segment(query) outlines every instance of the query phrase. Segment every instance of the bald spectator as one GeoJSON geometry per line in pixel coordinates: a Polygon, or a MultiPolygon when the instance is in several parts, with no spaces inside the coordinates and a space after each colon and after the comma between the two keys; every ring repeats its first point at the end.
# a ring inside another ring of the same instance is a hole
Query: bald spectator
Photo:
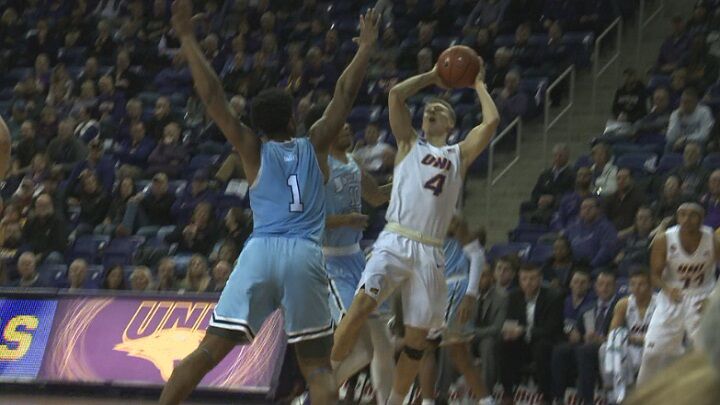
{"type": "Polygon", "coordinates": [[[141,122],[133,125],[131,129],[131,138],[122,141],[116,149],[115,154],[118,162],[121,166],[118,170],[119,177],[128,177],[139,178],[147,166],[149,156],[152,152],[155,146],[155,141],[146,136],[145,125],[141,122]]]}
{"type": "Polygon", "coordinates": [[[551,222],[551,227],[556,230],[561,230],[568,226],[577,216],[582,200],[592,195],[592,173],[590,167],[582,167],[577,170],[575,178],[575,190],[564,195],[560,200],[558,210],[551,222]]]}
{"type": "Polygon", "coordinates": [[[611,223],[602,214],[597,197],[588,197],[582,201],[579,214],[577,220],[567,227],[564,233],[571,244],[574,258],[578,260],[586,260],[595,269],[608,265],[613,258],[617,239],[617,232],[611,223]]]}
{"type": "Polygon", "coordinates": [[[152,281],[153,283],[152,274],[150,269],[144,266],[137,266],[133,271],[130,276],[131,291],[141,292],[148,291],[152,290],[152,281]]]}
{"type": "Polygon", "coordinates": [[[212,279],[210,285],[207,290],[214,292],[221,292],[224,288],[227,282],[232,271],[231,265],[226,261],[220,261],[213,266],[212,275],[212,279]]]}
{"type": "Polygon", "coordinates": [[[632,226],[638,209],[645,203],[645,193],[636,186],[633,179],[632,172],[626,168],[621,168],[617,173],[617,191],[606,198],[606,211],[608,219],[610,220],[618,231],[624,230],[632,226]]]}
{"type": "Polygon", "coordinates": [[[39,277],[39,275],[36,270],[37,260],[36,256],[31,252],[26,252],[21,254],[18,260],[17,269],[21,279],[16,280],[11,286],[16,287],[28,288],[37,287],[47,287],[39,277]]]}
{"type": "Polygon", "coordinates": [[[704,224],[713,228],[716,229],[720,227],[720,170],[714,170],[709,177],[708,184],[708,192],[700,199],[705,208],[704,224]]]}
{"type": "Polygon", "coordinates": [[[524,116],[528,109],[529,104],[529,100],[527,95],[518,88],[521,80],[519,72],[515,70],[512,70],[506,74],[503,88],[494,90],[493,93],[493,98],[495,102],[501,118],[501,128],[507,126],[516,118],[524,116]]]}
{"type": "Polygon", "coordinates": [[[49,143],[47,152],[51,162],[64,170],[68,171],[76,164],[86,158],[87,154],[87,149],[84,143],[74,136],[75,121],[71,118],[66,118],[59,123],[58,130],[58,135],[49,143]]]}
{"type": "Polygon", "coordinates": [[[69,284],[68,289],[71,291],[82,289],[84,288],[86,282],[88,266],[87,262],[83,259],[75,259],[70,265],[68,269],[68,278],[69,284]]]}
{"type": "Polygon", "coordinates": [[[666,137],[666,151],[671,152],[681,152],[688,143],[695,142],[702,146],[706,145],[715,122],[712,112],[709,107],[699,104],[699,96],[698,91],[693,88],[688,88],[683,91],[680,101],[680,107],[671,113],[670,119],[666,137]]]}
{"type": "Polygon", "coordinates": [[[564,194],[572,191],[575,180],[575,174],[569,164],[569,149],[567,145],[563,143],[558,143],[553,148],[552,166],[541,173],[537,180],[532,192],[532,202],[539,207],[553,206],[559,204],[559,200],[564,194]]]}
{"type": "Polygon", "coordinates": [[[23,230],[23,240],[28,247],[39,256],[38,260],[54,263],[61,263],[63,259],[62,253],[66,248],[68,234],[65,222],[56,212],[51,195],[46,194],[41,194],[37,199],[23,230]]]}
{"type": "Polygon", "coordinates": [[[610,147],[607,144],[599,143],[592,147],[591,154],[593,164],[591,168],[593,177],[593,192],[598,195],[603,196],[607,196],[615,192],[617,188],[617,168],[613,163],[610,147]]]}

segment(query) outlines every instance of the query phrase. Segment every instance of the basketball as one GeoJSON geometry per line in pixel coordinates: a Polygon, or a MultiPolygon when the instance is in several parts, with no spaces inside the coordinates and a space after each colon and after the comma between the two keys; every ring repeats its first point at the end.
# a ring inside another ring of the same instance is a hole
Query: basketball
{"type": "Polygon", "coordinates": [[[475,51],[467,46],[457,45],[446,49],[440,56],[437,62],[437,68],[440,78],[447,87],[452,88],[460,88],[469,87],[473,85],[480,68],[480,59],[475,51]]]}

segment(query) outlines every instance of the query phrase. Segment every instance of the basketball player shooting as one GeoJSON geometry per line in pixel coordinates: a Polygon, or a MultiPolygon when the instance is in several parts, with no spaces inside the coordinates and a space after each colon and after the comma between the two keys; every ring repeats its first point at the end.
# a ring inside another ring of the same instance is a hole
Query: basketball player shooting
{"type": "Polygon", "coordinates": [[[677,210],[677,225],[658,235],[652,243],[651,252],[651,272],[653,287],[661,289],[657,299],[657,306],[649,325],[645,340],[643,355],[638,377],[638,385],[643,383],[683,354],[685,350],[683,341],[686,334],[692,344],[695,340],[703,307],[716,282],[715,277],[716,264],[720,259],[720,240],[710,227],[703,226],[704,208],[696,202],[684,202],[677,210]]]}
{"type": "Polygon", "coordinates": [[[5,122],[0,115],[0,180],[4,179],[6,175],[9,170],[11,157],[11,141],[10,132],[5,122]]]}
{"type": "MultiPolygon", "coordinates": [[[[483,122],[471,130],[465,140],[456,145],[448,146],[447,139],[457,120],[450,104],[441,99],[431,99],[425,105],[422,125],[423,139],[412,127],[411,114],[405,102],[422,89],[433,85],[441,87],[456,86],[457,82],[449,83],[441,79],[437,65],[432,71],[412,77],[393,87],[389,94],[390,124],[398,145],[390,203],[386,217],[387,225],[376,241],[356,294],[346,316],[339,324],[331,357],[334,362],[340,362],[349,355],[370,314],[398,288],[404,310],[405,339],[396,367],[393,385],[388,404],[401,404],[417,375],[420,361],[428,344],[427,339],[429,330],[443,327],[445,307],[438,304],[446,301],[446,286],[444,272],[443,242],[453,216],[465,175],[470,165],[488,145],[499,124],[499,115],[484,82],[484,71],[481,60],[475,56],[479,71],[472,82],[482,106],[483,122]]],[[[467,63],[469,53],[465,51],[463,63],[467,63]]]]}

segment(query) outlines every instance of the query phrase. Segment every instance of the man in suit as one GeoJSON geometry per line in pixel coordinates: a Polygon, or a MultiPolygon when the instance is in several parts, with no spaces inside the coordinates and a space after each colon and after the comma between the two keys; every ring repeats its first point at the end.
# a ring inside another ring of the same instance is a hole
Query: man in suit
{"type": "Polygon", "coordinates": [[[599,361],[598,354],[600,346],[606,340],[614,309],[617,299],[615,274],[609,271],[601,271],[597,277],[595,284],[596,302],[588,306],[586,310],[581,314],[577,322],[578,339],[572,339],[555,347],[552,356],[553,395],[556,400],[563,401],[566,388],[571,385],[572,380],[576,374],[578,394],[586,405],[593,404],[595,384],[598,380],[599,372],[599,361]]]}
{"type": "Polygon", "coordinates": [[[478,304],[479,308],[476,324],[474,345],[482,362],[482,373],[485,385],[491,391],[497,382],[498,360],[498,351],[501,340],[502,327],[507,315],[508,293],[503,289],[496,287],[493,272],[485,271],[481,274],[479,286],[480,295],[478,304]]]}
{"type": "Polygon", "coordinates": [[[553,157],[552,166],[541,172],[532,191],[530,201],[523,203],[521,210],[524,214],[524,218],[530,222],[549,224],[551,217],[553,213],[559,205],[561,197],[565,194],[572,191],[575,185],[575,174],[569,163],[569,150],[566,144],[558,143],[553,148],[553,157]]]}
{"type": "Polygon", "coordinates": [[[542,276],[540,267],[532,264],[527,264],[520,268],[519,279],[520,288],[511,292],[509,296],[507,318],[502,328],[501,359],[501,377],[505,393],[502,403],[512,403],[513,388],[520,383],[522,367],[534,364],[534,378],[539,386],[546,402],[551,396],[552,381],[548,372],[553,346],[559,339],[562,334],[563,325],[562,312],[562,299],[557,292],[547,287],[541,286],[542,276]]]}

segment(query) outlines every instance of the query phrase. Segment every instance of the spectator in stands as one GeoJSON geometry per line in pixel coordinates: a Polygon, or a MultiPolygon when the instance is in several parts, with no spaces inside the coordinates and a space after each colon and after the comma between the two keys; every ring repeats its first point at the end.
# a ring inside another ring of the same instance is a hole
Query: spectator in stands
{"type": "Polygon", "coordinates": [[[536,47],[529,44],[529,40],[532,33],[532,26],[528,23],[522,23],[516,28],[515,35],[515,41],[510,50],[512,54],[513,63],[514,63],[522,67],[523,69],[532,68],[537,61],[538,51],[536,47]]]}
{"type": "Polygon", "coordinates": [[[463,28],[464,32],[477,27],[481,30],[485,29],[494,36],[496,35],[503,15],[508,2],[501,0],[488,0],[486,1],[472,2],[476,4],[468,16],[463,28]]]}
{"type": "Polygon", "coordinates": [[[94,42],[89,50],[89,54],[95,57],[104,64],[106,65],[111,63],[112,57],[115,51],[116,45],[113,40],[110,28],[110,23],[106,20],[100,20],[97,25],[97,35],[94,42]]]}
{"type": "Polygon", "coordinates": [[[688,84],[694,87],[703,93],[718,79],[718,72],[720,67],[715,56],[709,54],[704,35],[697,35],[692,39],[690,50],[683,64],[687,70],[688,84]]]}
{"type": "Polygon", "coordinates": [[[570,242],[565,236],[558,236],[553,243],[553,251],[552,255],[547,261],[542,268],[544,281],[549,282],[549,285],[559,291],[567,291],[569,287],[574,266],[575,265],[570,242]]]}
{"type": "Polygon", "coordinates": [[[483,271],[480,276],[479,285],[478,315],[475,321],[475,334],[473,346],[476,347],[482,361],[482,374],[486,387],[494,387],[498,381],[498,371],[501,366],[501,360],[498,356],[502,337],[502,328],[507,316],[508,294],[505,290],[496,286],[493,273],[489,271],[483,271]]]}
{"type": "Polygon", "coordinates": [[[126,50],[121,50],[117,53],[115,65],[109,73],[114,81],[116,90],[121,93],[126,98],[134,97],[140,91],[140,77],[131,66],[130,53],[126,50]]]}
{"type": "MultiPolygon", "coordinates": [[[[477,54],[488,64],[493,58],[495,54],[495,48],[492,42],[489,29],[487,28],[479,28],[473,36],[464,40],[464,43],[468,46],[474,49],[477,54]]],[[[487,2],[479,2],[477,5],[488,4],[487,2]]]]}
{"type": "Polygon", "coordinates": [[[598,195],[603,196],[607,196],[615,192],[617,188],[616,177],[617,179],[617,167],[614,165],[610,147],[604,143],[598,143],[591,149],[591,156],[593,163],[591,168],[593,176],[593,192],[598,195]]]}
{"type": "Polygon", "coordinates": [[[56,109],[51,106],[47,105],[41,110],[40,117],[40,121],[37,126],[36,130],[38,136],[45,145],[57,135],[58,125],[58,115],[56,109]]]}
{"type": "Polygon", "coordinates": [[[561,230],[568,226],[577,216],[582,201],[586,198],[592,195],[592,170],[588,167],[580,167],[577,171],[575,177],[575,191],[567,193],[560,199],[559,206],[557,213],[552,220],[551,227],[556,230],[561,230]]]}
{"type": "Polygon", "coordinates": [[[126,290],[127,288],[123,268],[121,265],[114,265],[108,268],[107,268],[103,276],[102,288],[108,290],[126,290]]]}
{"type": "Polygon", "coordinates": [[[156,76],[154,80],[154,84],[160,94],[167,96],[179,96],[186,100],[192,90],[192,78],[188,67],[182,53],[178,52],[172,57],[172,65],[161,70],[156,76]]]}
{"type": "Polygon", "coordinates": [[[238,207],[232,207],[227,213],[224,219],[224,232],[223,239],[232,241],[234,245],[240,247],[244,246],[245,242],[249,237],[252,232],[253,225],[252,220],[252,215],[247,213],[238,207]]]}
{"type": "Polygon", "coordinates": [[[500,23],[499,33],[512,33],[520,24],[530,22],[534,23],[539,21],[542,14],[544,4],[542,2],[534,0],[508,0],[508,1],[500,23]]]}
{"type": "Polygon", "coordinates": [[[620,121],[633,123],[643,117],[646,113],[646,90],[645,85],[640,79],[635,69],[628,68],[623,71],[624,81],[622,86],[616,90],[612,108],[613,115],[616,120],[620,121]]]}
{"type": "Polygon", "coordinates": [[[673,111],[671,115],[666,136],[666,152],[681,152],[689,142],[695,142],[703,146],[707,143],[712,128],[714,124],[714,120],[711,109],[704,105],[698,104],[699,96],[697,91],[693,88],[688,88],[683,91],[679,108],[673,111]]]}
{"type": "Polygon", "coordinates": [[[23,241],[32,251],[37,253],[39,261],[50,263],[59,263],[63,262],[63,256],[61,252],[65,252],[68,233],[65,222],[58,213],[57,214],[50,195],[46,194],[42,194],[36,198],[34,206],[23,229],[23,241]]]}
{"type": "Polygon", "coordinates": [[[84,143],[86,144],[100,135],[100,123],[92,117],[88,108],[86,107],[79,107],[73,114],[77,120],[74,132],[74,136],[84,143]]]}
{"type": "Polygon", "coordinates": [[[140,225],[152,234],[156,233],[160,227],[174,224],[173,217],[171,209],[175,202],[175,195],[169,191],[168,178],[166,174],[162,173],[158,173],[153,176],[149,192],[150,193],[139,195],[130,203],[139,204],[142,213],[141,217],[146,219],[143,222],[141,219],[140,225]],[[148,227],[153,229],[147,229],[148,227]]]}
{"type": "Polygon", "coordinates": [[[578,217],[572,224],[565,229],[564,234],[571,243],[574,258],[578,260],[585,260],[595,269],[608,265],[614,256],[614,250],[616,246],[617,236],[617,232],[611,222],[606,219],[602,214],[597,197],[589,197],[583,200],[578,217]]]}
{"type": "Polygon", "coordinates": [[[720,170],[715,169],[710,175],[708,181],[708,192],[701,198],[701,202],[705,208],[704,224],[713,228],[716,229],[720,226],[720,170]]]}
{"type": "Polygon", "coordinates": [[[147,160],[155,145],[155,141],[147,136],[146,138],[145,125],[141,122],[133,125],[131,129],[131,138],[121,141],[120,145],[116,147],[115,154],[117,160],[120,166],[117,173],[119,177],[127,177],[140,178],[147,165],[147,160]]]}
{"type": "Polygon", "coordinates": [[[17,263],[17,270],[20,277],[10,286],[24,288],[39,288],[46,287],[45,283],[40,278],[36,270],[37,260],[36,255],[31,252],[26,252],[21,254],[17,263]]]}
{"type": "Polygon", "coordinates": [[[633,132],[637,135],[666,133],[668,126],[671,112],[670,103],[670,97],[667,88],[661,87],[654,91],[652,99],[652,105],[648,114],[633,123],[633,132]]]}
{"type": "Polygon", "coordinates": [[[616,192],[608,196],[605,201],[606,213],[608,218],[613,224],[615,228],[619,231],[625,230],[633,225],[637,211],[645,202],[645,194],[640,188],[635,185],[631,170],[627,168],[620,168],[617,173],[617,188],[616,192]]]}
{"type": "Polygon", "coordinates": [[[636,213],[634,226],[629,230],[618,234],[620,246],[618,254],[615,257],[613,262],[617,267],[616,274],[620,277],[627,277],[631,267],[635,265],[649,266],[649,253],[653,235],[654,220],[651,209],[647,207],[641,207],[636,213]]]}
{"type": "Polygon", "coordinates": [[[129,201],[135,194],[135,184],[133,178],[126,177],[121,180],[113,197],[103,221],[94,228],[94,234],[108,235],[127,236],[131,234],[133,230],[137,212],[137,205],[133,208],[129,208],[129,201]]]}
{"type": "Polygon", "coordinates": [[[152,285],[153,281],[152,274],[149,268],[144,266],[135,267],[130,276],[130,280],[131,290],[136,292],[140,292],[149,291],[153,289],[152,285]]]}
{"type": "Polygon", "coordinates": [[[209,179],[208,172],[203,169],[199,169],[193,176],[189,186],[184,191],[175,201],[172,206],[171,211],[174,218],[180,223],[187,223],[196,205],[202,202],[206,202],[213,204],[217,197],[215,191],[208,188],[208,183],[209,179]]]}
{"type": "Polygon", "coordinates": [[[179,227],[173,232],[166,236],[166,241],[171,244],[178,243],[178,251],[185,253],[197,253],[207,257],[210,254],[213,247],[218,238],[218,229],[212,217],[212,205],[207,202],[201,202],[196,205],[191,219],[189,223],[183,227],[179,227]]]}
{"type": "Polygon", "coordinates": [[[191,258],[188,264],[186,276],[180,283],[180,291],[199,293],[208,291],[212,280],[209,274],[207,261],[203,255],[195,254],[191,258]]]}
{"type": "Polygon", "coordinates": [[[76,234],[79,235],[90,232],[103,221],[107,214],[110,203],[110,197],[102,189],[95,173],[88,170],[85,174],[80,176],[81,188],[80,192],[76,196],[68,198],[68,208],[75,207],[79,209],[79,214],[78,218],[79,224],[76,230],[76,234]]]}
{"type": "MultiPolygon", "coordinates": [[[[317,89],[330,90],[334,85],[338,76],[335,67],[330,64],[325,62],[320,48],[313,46],[307,52],[304,63],[304,67],[303,82],[309,86],[309,89],[317,89]]],[[[414,60],[416,53],[412,55],[414,60]]]]}
{"type": "Polygon", "coordinates": [[[163,257],[158,264],[158,276],[157,287],[158,291],[177,291],[180,287],[175,274],[176,264],[173,258],[169,257],[163,257]]]}
{"type": "Polygon", "coordinates": [[[532,202],[539,207],[547,207],[556,206],[563,195],[572,191],[575,180],[575,174],[569,164],[569,148],[565,143],[560,143],[553,146],[553,155],[552,166],[541,173],[536,182],[531,194],[532,202]]]}
{"type": "Polygon", "coordinates": [[[506,127],[516,118],[522,118],[528,109],[529,103],[528,96],[523,92],[519,90],[520,79],[520,73],[516,70],[512,70],[507,73],[505,77],[505,82],[502,89],[495,89],[493,92],[493,98],[500,114],[501,120],[500,128],[506,127]]]}
{"type": "Polygon", "coordinates": [[[672,23],[672,34],[662,43],[656,64],[656,68],[659,73],[669,74],[678,67],[680,62],[684,59],[686,54],[689,49],[690,39],[686,31],[686,25],[682,16],[674,16],[671,21],[672,23]]]}
{"type": "Polygon", "coordinates": [[[70,265],[68,269],[67,276],[69,283],[68,289],[71,291],[81,290],[85,288],[88,266],[87,262],[83,259],[75,259],[70,265]]]}
{"type": "Polygon", "coordinates": [[[516,277],[518,270],[520,267],[520,261],[517,255],[507,255],[496,259],[494,267],[494,278],[496,282],[496,286],[500,291],[509,292],[516,286],[516,277]]]}
{"type": "Polygon", "coordinates": [[[166,97],[159,97],[155,103],[155,107],[153,112],[153,116],[147,124],[148,133],[151,138],[158,140],[162,138],[164,129],[169,123],[178,121],[172,113],[170,99],[166,97]]]}
{"type": "Polygon", "coordinates": [[[99,138],[95,138],[90,141],[88,145],[88,150],[87,159],[76,163],[69,175],[67,181],[67,189],[71,192],[76,192],[80,175],[87,170],[93,171],[100,181],[103,189],[108,193],[112,191],[115,179],[115,173],[114,162],[108,157],[104,155],[102,144],[99,138]]]}
{"type": "Polygon", "coordinates": [[[49,144],[47,150],[48,156],[51,162],[65,171],[68,171],[81,161],[87,157],[87,148],[78,138],[74,136],[75,121],[71,118],[65,118],[60,123],[58,130],[58,135],[49,144]]]}
{"type": "Polygon", "coordinates": [[[74,100],[74,104],[72,110],[73,114],[82,108],[86,108],[93,114],[94,114],[98,105],[97,89],[94,81],[87,80],[80,83],[80,93],[74,100]]]}
{"type": "Polygon", "coordinates": [[[222,292],[227,282],[232,271],[232,267],[230,263],[226,261],[222,260],[215,264],[212,271],[212,278],[210,284],[205,291],[216,292],[222,292]]]}
{"type": "Polygon", "coordinates": [[[10,118],[5,121],[10,131],[11,139],[14,145],[19,139],[20,137],[20,132],[21,126],[28,118],[27,108],[27,104],[22,100],[16,100],[12,105],[11,110],[11,114],[10,118]]]}
{"type": "Polygon", "coordinates": [[[688,35],[692,38],[696,36],[701,36],[704,38],[712,22],[708,12],[708,4],[704,1],[698,1],[695,5],[691,17],[688,21],[687,27],[688,35]]]}
{"type": "Polygon", "coordinates": [[[678,207],[682,201],[681,180],[677,175],[669,175],[664,182],[662,193],[659,199],[653,202],[651,209],[655,218],[658,218],[667,225],[673,220],[678,207]]]}
{"type": "Polygon", "coordinates": [[[701,145],[695,142],[691,142],[684,148],[683,155],[683,165],[672,170],[669,174],[677,176],[681,182],[681,193],[685,196],[698,197],[707,182],[708,173],[706,169],[701,165],[702,151],[701,145]]]}
{"type": "Polygon", "coordinates": [[[590,404],[594,403],[595,386],[599,376],[599,360],[598,355],[601,344],[606,340],[615,305],[617,301],[615,277],[614,272],[604,271],[599,274],[595,283],[595,293],[597,297],[597,302],[590,306],[581,314],[577,323],[578,333],[583,339],[579,342],[563,343],[555,347],[552,354],[552,377],[554,381],[554,398],[559,401],[563,400],[566,390],[574,379],[572,376],[576,373],[578,377],[578,395],[585,404],[590,404]]]}
{"type": "Polygon", "coordinates": [[[98,98],[98,110],[100,114],[99,121],[108,125],[117,125],[125,114],[125,106],[126,102],[123,94],[116,91],[112,77],[108,75],[104,75],[98,81],[98,87],[99,91],[98,98]]]}
{"type": "Polygon", "coordinates": [[[78,76],[76,82],[79,83],[83,83],[86,81],[91,81],[92,83],[96,83],[100,77],[100,65],[97,58],[93,56],[87,58],[83,67],[83,69],[78,76]]]}
{"type": "Polygon", "coordinates": [[[20,127],[20,140],[16,146],[14,155],[13,171],[28,167],[32,161],[33,157],[45,147],[43,140],[37,138],[35,123],[30,120],[25,120],[20,127]]]}
{"type": "MultiPolygon", "coordinates": [[[[384,174],[390,172],[394,166],[396,151],[393,147],[384,142],[379,140],[380,133],[378,125],[373,122],[369,122],[365,129],[363,138],[354,153],[355,158],[358,160],[362,168],[368,172],[374,174],[384,174]]],[[[351,131],[350,125],[346,124],[342,131],[351,131]]]]}
{"type": "Polygon", "coordinates": [[[578,330],[578,323],[582,321],[581,316],[593,303],[593,299],[589,291],[591,283],[591,274],[583,269],[578,269],[573,272],[569,284],[569,292],[565,298],[564,311],[564,337],[566,341],[572,344],[578,343],[583,339],[578,330]]]}
{"type": "Polygon", "coordinates": [[[502,329],[503,341],[501,345],[501,378],[506,398],[512,398],[513,388],[520,383],[522,367],[534,362],[534,378],[545,398],[551,398],[552,388],[552,380],[548,372],[553,346],[562,335],[563,326],[562,309],[562,298],[552,289],[541,286],[542,278],[540,268],[533,265],[524,265],[520,270],[520,288],[509,293],[507,317],[502,329]]]}
{"type": "Polygon", "coordinates": [[[143,108],[142,101],[137,98],[131,98],[126,104],[126,114],[119,122],[117,126],[117,130],[112,138],[117,142],[120,142],[125,139],[130,139],[132,135],[130,135],[132,126],[143,121],[143,108]]]}
{"type": "Polygon", "coordinates": [[[409,41],[405,40],[401,46],[400,53],[398,57],[398,68],[402,70],[415,70],[416,66],[416,57],[420,50],[424,48],[429,48],[433,50],[433,54],[439,55],[442,50],[432,46],[432,41],[435,36],[435,28],[433,24],[428,22],[420,22],[417,26],[417,38],[409,41]]]}
{"type": "Polygon", "coordinates": [[[180,142],[181,128],[177,123],[171,122],[165,127],[163,136],[158,144],[148,158],[148,168],[146,173],[149,177],[160,172],[166,173],[169,177],[177,177],[183,169],[188,157],[185,147],[180,142]]]}
{"type": "Polygon", "coordinates": [[[424,73],[429,72],[433,68],[435,61],[431,48],[427,47],[420,50],[417,55],[416,74],[424,73]]]}

